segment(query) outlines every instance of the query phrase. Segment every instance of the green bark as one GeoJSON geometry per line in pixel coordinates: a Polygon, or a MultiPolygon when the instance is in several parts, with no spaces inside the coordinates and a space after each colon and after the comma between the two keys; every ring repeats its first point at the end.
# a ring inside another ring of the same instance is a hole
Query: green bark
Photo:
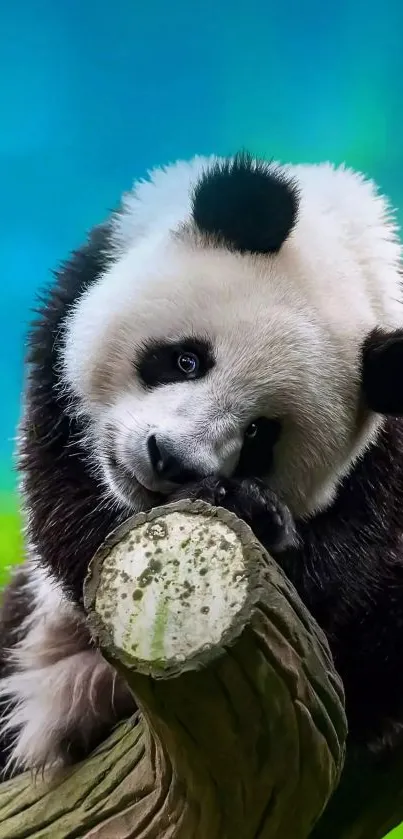
{"type": "MultiPolygon", "coordinates": [[[[340,778],[344,757],[346,730],[342,688],[323,635],[276,564],[266,554],[245,525],[229,513],[205,505],[181,503],[137,516],[115,534],[96,555],[84,591],[91,629],[104,654],[126,680],[141,709],[135,719],[119,727],[103,745],[84,762],[58,777],[32,780],[27,774],[0,785],[0,839],[91,837],[113,839],[303,839],[325,835],[312,832],[340,778]]],[[[365,834],[342,833],[337,838],[359,836],[365,834]]]]}

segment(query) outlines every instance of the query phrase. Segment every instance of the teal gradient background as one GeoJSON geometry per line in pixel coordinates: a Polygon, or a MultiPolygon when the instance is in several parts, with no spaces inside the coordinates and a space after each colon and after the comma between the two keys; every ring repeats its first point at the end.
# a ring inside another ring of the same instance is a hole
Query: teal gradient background
{"type": "Polygon", "coordinates": [[[346,162],[374,177],[396,206],[403,208],[403,4],[398,0],[380,4],[372,0],[341,0],[329,5],[318,0],[250,0],[246,5],[223,0],[207,0],[199,4],[185,0],[137,2],[130,0],[70,0],[64,3],[53,0],[2,0],[1,7],[0,56],[0,183],[1,187],[0,264],[0,374],[2,386],[0,424],[0,573],[20,555],[12,456],[12,440],[19,409],[24,336],[38,289],[49,281],[53,267],[116,202],[121,192],[153,165],[197,153],[230,153],[245,145],[253,152],[285,160],[346,162]]]}

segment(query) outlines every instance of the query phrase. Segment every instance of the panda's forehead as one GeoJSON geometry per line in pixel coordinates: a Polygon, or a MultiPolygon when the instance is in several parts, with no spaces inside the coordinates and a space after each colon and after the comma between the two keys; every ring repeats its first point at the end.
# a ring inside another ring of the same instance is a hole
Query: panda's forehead
{"type": "Polygon", "coordinates": [[[104,344],[106,337],[113,343],[121,343],[122,336],[130,337],[130,343],[180,338],[190,334],[206,333],[212,340],[226,340],[236,332],[258,332],[261,341],[265,332],[285,318],[289,320],[290,313],[300,313],[306,306],[303,293],[288,282],[278,257],[262,257],[228,252],[225,248],[215,247],[195,248],[172,244],[148,254],[146,259],[136,247],[112,266],[97,285],[90,290],[77,309],[77,319],[86,323],[85,331],[93,333],[94,341],[104,344]]]}
{"type": "Polygon", "coordinates": [[[314,345],[316,328],[300,294],[287,283],[276,258],[244,256],[218,248],[191,249],[180,246],[157,249],[158,255],[141,260],[137,249],[121,258],[84,297],[76,308],[68,326],[65,359],[69,379],[76,391],[96,401],[123,390],[132,382],[136,355],[149,343],[175,341],[195,336],[208,339],[217,361],[217,371],[221,370],[235,382],[253,375],[268,376],[284,375],[284,370],[298,370],[302,362],[301,346],[314,345]]]}

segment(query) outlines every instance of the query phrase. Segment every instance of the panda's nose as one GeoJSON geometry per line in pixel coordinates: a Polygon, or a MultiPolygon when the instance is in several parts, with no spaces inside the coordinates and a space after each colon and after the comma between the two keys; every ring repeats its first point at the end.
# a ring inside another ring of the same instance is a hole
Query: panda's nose
{"type": "Polygon", "coordinates": [[[155,475],[159,480],[170,482],[176,484],[184,484],[195,480],[200,477],[197,470],[190,468],[179,454],[174,451],[172,444],[158,438],[154,433],[149,437],[147,442],[148,452],[152,468],[155,475]]]}

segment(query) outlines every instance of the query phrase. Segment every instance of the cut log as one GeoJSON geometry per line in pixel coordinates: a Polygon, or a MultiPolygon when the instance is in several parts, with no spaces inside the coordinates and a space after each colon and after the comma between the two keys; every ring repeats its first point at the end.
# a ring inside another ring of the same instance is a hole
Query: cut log
{"type": "Polygon", "coordinates": [[[198,502],[182,502],[133,517],[111,536],[94,557],[85,587],[85,604],[95,641],[132,690],[140,710],[133,720],[119,726],[106,743],[81,764],[52,780],[21,776],[0,786],[0,839],[91,837],[95,839],[296,839],[307,839],[338,783],[344,760],[346,729],[342,687],[324,637],[287,580],[244,523],[226,511],[198,502]]]}

